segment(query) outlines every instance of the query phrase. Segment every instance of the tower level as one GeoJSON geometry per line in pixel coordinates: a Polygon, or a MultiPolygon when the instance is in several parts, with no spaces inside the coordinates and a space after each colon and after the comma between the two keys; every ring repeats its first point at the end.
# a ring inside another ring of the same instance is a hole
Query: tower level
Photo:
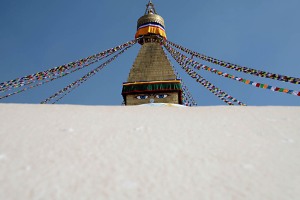
{"type": "Polygon", "coordinates": [[[151,0],[146,6],[146,10],[144,15],[138,19],[137,26],[136,38],[140,38],[139,41],[141,48],[130,71],[128,79],[126,83],[123,83],[123,87],[122,94],[126,105],[137,105],[151,103],[165,103],[182,104],[182,96],[181,81],[176,79],[176,77],[173,68],[164,51],[161,44],[161,38],[166,39],[165,24],[163,18],[157,14],[154,5],[151,0]]]}

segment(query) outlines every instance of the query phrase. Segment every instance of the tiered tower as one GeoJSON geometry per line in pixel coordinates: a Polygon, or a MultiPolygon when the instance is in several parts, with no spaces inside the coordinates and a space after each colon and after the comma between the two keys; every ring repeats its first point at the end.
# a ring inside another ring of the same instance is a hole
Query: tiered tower
{"type": "Polygon", "coordinates": [[[142,45],[137,57],[130,71],[127,82],[123,84],[122,94],[126,105],[137,105],[151,103],[165,103],[182,104],[182,98],[181,81],[177,80],[173,69],[162,47],[161,43],[162,39],[166,39],[164,19],[157,14],[153,3],[150,1],[146,6],[145,14],[137,21],[137,30],[135,38],[140,38],[138,42],[142,45]]]}

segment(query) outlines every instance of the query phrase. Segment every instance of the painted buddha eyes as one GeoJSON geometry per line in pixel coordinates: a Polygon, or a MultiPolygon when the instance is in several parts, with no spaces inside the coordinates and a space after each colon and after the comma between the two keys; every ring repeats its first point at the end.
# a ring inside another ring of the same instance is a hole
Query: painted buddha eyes
{"type": "MultiPolygon", "coordinates": [[[[163,99],[169,96],[166,94],[161,94],[157,95],[150,95],[153,96],[158,99],[163,99]]],[[[149,98],[149,96],[145,95],[140,95],[135,97],[140,100],[144,100],[149,98]]]]}
{"type": "Polygon", "coordinates": [[[158,95],[154,96],[159,99],[162,99],[167,97],[169,95],[163,94],[158,95]]]}
{"type": "Polygon", "coordinates": [[[141,96],[137,96],[136,98],[142,100],[147,99],[149,97],[146,95],[139,95],[141,96]]]}

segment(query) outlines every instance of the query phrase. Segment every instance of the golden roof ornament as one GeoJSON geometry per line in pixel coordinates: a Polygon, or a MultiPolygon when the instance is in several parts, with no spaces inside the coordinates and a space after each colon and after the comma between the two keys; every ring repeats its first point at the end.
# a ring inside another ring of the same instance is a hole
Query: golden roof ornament
{"type": "Polygon", "coordinates": [[[137,31],[135,37],[136,38],[140,37],[141,36],[154,35],[158,35],[164,38],[166,38],[165,27],[164,19],[159,15],[157,13],[155,9],[154,5],[151,0],[150,0],[148,4],[146,6],[146,10],[144,16],[143,16],[138,19],[137,26],[137,31]]]}

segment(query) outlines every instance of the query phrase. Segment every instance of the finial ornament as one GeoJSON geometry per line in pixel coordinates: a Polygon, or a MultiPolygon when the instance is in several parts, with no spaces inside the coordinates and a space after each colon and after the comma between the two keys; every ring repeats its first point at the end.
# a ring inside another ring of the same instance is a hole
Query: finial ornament
{"type": "Polygon", "coordinates": [[[166,39],[165,27],[164,20],[161,16],[158,15],[155,9],[154,5],[151,0],[149,0],[148,4],[146,6],[146,10],[144,15],[138,19],[137,26],[137,31],[135,37],[136,38],[140,37],[141,36],[147,36],[152,35],[151,38],[153,39],[154,35],[158,35],[166,39]]]}
{"type": "Polygon", "coordinates": [[[154,5],[151,0],[149,0],[149,2],[146,6],[146,8],[145,15],[150,14],[157,14],[155,9],[154,5]]]}

